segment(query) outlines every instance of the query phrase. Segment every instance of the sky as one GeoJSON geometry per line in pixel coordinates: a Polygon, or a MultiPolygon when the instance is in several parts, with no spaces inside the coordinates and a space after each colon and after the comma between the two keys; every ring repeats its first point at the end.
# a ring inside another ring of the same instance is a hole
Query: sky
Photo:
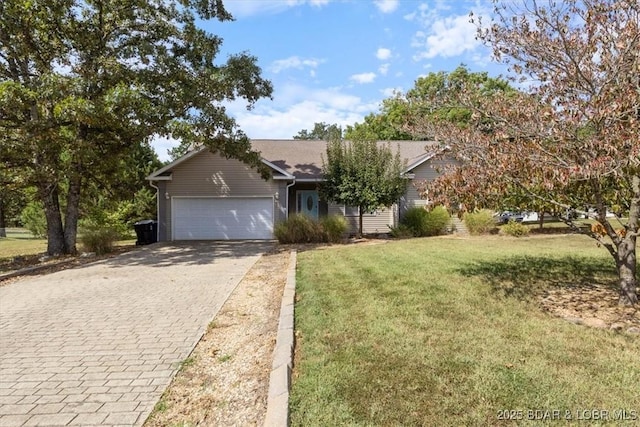
{"type": "MultiPolygon", "coordinates": [[[[199,23],[202,28],[224,39],[219,58],[223,60],[230,54],[247,52],[256,57],[264,78],[270,79],[274,87],[273,99],[261,99],[248,111],[246,102],[239,100],[226,104],[228,114],[234,117],[243,131],[252,139],[290,139],[302,129],[312,129],[315,122],[336,123],[344,127],[362,121],[367,114],[378,111],[381,101],[398,91],[403,92],[413,87],[415,80],[431,72],[451,71],[463,63],[472,71],[487,71],[491,76],[506,75],[506,68],[492,60],[490,49],[476,40],[476,26],[470,22],[469,12],[489,23],[492,7],[488,0],[225,0],[224,6],[236,19],[231,22],[208,21],[199,23]]],[[[161,160],[168,160],[167,149],[178,144],[174,141],[156,140],[153,144],[161,160]]]]}

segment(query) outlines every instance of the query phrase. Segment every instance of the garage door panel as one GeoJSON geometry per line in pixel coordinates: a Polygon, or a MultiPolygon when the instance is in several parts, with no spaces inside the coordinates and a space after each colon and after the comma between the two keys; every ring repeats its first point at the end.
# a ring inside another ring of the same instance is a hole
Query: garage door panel
{"type": "Polygon", "coordinates": [[[210,240],[247,239],[271,239],[273,230],[273,198],[175,198],[173,202],[173,240],[210,240]]]}

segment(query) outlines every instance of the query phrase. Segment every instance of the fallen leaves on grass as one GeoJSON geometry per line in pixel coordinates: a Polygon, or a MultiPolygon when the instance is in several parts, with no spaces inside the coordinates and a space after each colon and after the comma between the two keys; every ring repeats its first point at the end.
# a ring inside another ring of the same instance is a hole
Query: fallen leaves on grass
{"type": "Polygon", "coordinates": [[[607,286],[601,285],[593,285],[591,286],[578,286],[570,288],[560,288],[547,290],[540,298],[540,302],[544,310],[574,323],[601,328],[608,328],[621,331],[636,330],[640,331],[640,307],[619,306],[617,293],[607,286]]]}

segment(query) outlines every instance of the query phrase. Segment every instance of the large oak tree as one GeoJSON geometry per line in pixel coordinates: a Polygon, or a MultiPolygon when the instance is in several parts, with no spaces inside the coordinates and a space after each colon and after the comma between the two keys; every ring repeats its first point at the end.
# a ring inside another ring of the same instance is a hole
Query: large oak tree
{"type": "Polygon", "coordinates": [[[225,112],[223,101],[245,98],[249,107],[259,98],[272,95],[271,83],[263,79],[255,58],[245,53],[230,56],[224,61],[216,60],[222,39],[199,28],[197,20],[227,21],[233,19],[219,0],[52,0],[48,1],[4,0],[0,4],[0,159],[2,167],[19,172],[25,185],[36,187],[45,210],[48,230],[48,254],[75,253],[80,201],[86,183],[92,179],[96,185],[113,177],[108,173],[125,156],[130,155],[132,146],[147,143],[153,135],[172,137],[193,145],[203,144],[230,157],[234,157],[260,168],[259,155],[251,150],[248,139],[225,112]]]}
{"type": "Polygon", "coordinates": [[[482,205],[493,207],[500,199],[514,195],[561,210],[571,209],[595,219],[599,225],[586,230],[577,226],[572,216],[562,216],[563,220],[577,231],[588,235],[608,250],[615,262],[619,278],[621,304],[637,304],[636,244],[639,231],[640,203],[640,4],[635,0],[570,0],[540,4],[532,0],[525,0],[517,9],[511,1],[506,6],[496,2],[494,21],[487,25],[479,21],[479,37],[493,49],[496,57],[510,66],[522,91],[484,90],[483,96],[477,96],[484,83],[469,81],[452,91],[443,91],[426,95],[422,100],[428,108],[460,108],[470,112],[468,124],[461,126],[443,118],[416,115],[411,123],[414,132],[433,135],[450,149],[449,153],[462,161],[459,166],[424,188],[426,196],[438,202],[463,201],[469,206],[482,205]]]}

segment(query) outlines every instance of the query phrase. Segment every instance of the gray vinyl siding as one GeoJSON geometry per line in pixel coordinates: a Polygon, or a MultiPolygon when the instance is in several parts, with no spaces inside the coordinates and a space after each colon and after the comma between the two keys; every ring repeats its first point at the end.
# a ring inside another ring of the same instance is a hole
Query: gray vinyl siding
{"type": "MultiPolygon", "coordinates": [[[[365,214],[363,217],[363,233],[368,234],[379,234],[388,233],[391,229],[388,227],[395,225],[394,207],[390,207],[388,208],[381,208],[372,214],[365,214]]],[[[349,227],[348,232],[352,234],[358,232],[358,225],[359,217],[356,215],[344,215],[349,227]]],[[[343,206],[331,203],[328,204],[328,215],[343,215],[344,211],[343,206]]]]}
{"type": "Polygon", "coordinates": [[[414,175],[413,180],[408,184],[406,193],[400,207],[401,215],[407,210],[412,207],[419,206],[424,206],[428,204],[428,200],[421,198],[418,188],[422,181],[432,181],[441,175],[436,169],[444,170],[445,165],[451,164],[451,159],[442,158],[430,160],[420,165],[411,171],[414,175]]]}
{"type": "Polygon", "coordinates": [[[287,192],[287,186],[290,182],[282,180],[274,182],[278,188],[277,193],[279,198],[275,201],[274,214],[274,224],[277,224],[279,222],[285,221],[287,217],[287,208],[286,204],[287,192]]]}
{"type": "Polygon", "coordinates": [[[169,241],[171,234],[171,206],[170,199],[176,197],[274,197],[274,222],[280,220],[284,214],[285,193],[286,183],[281,181],[265,180],[251,167],[235,159],[227,159],[217,154],[204,151],[173,167],[171,181],[166,181],[166,187],[164,192],[160,192],[159,197],[164,198],[167,202],[161,212],[164,212],[164,217],[160,219],[161,230],[164,229],[164,239],[169,241]]]}
{"type": "Polygon", "coordinates": [[[170,240],[168,236],[170,236],[168,226],[169,226],[168,219],[171,219],[170,212],[170,205],[169,200],[165,197],[167,181],[158,181],[155,183],[158,188],[157,196],[158,210],[158,241],[166,241],[170,240]]]}

